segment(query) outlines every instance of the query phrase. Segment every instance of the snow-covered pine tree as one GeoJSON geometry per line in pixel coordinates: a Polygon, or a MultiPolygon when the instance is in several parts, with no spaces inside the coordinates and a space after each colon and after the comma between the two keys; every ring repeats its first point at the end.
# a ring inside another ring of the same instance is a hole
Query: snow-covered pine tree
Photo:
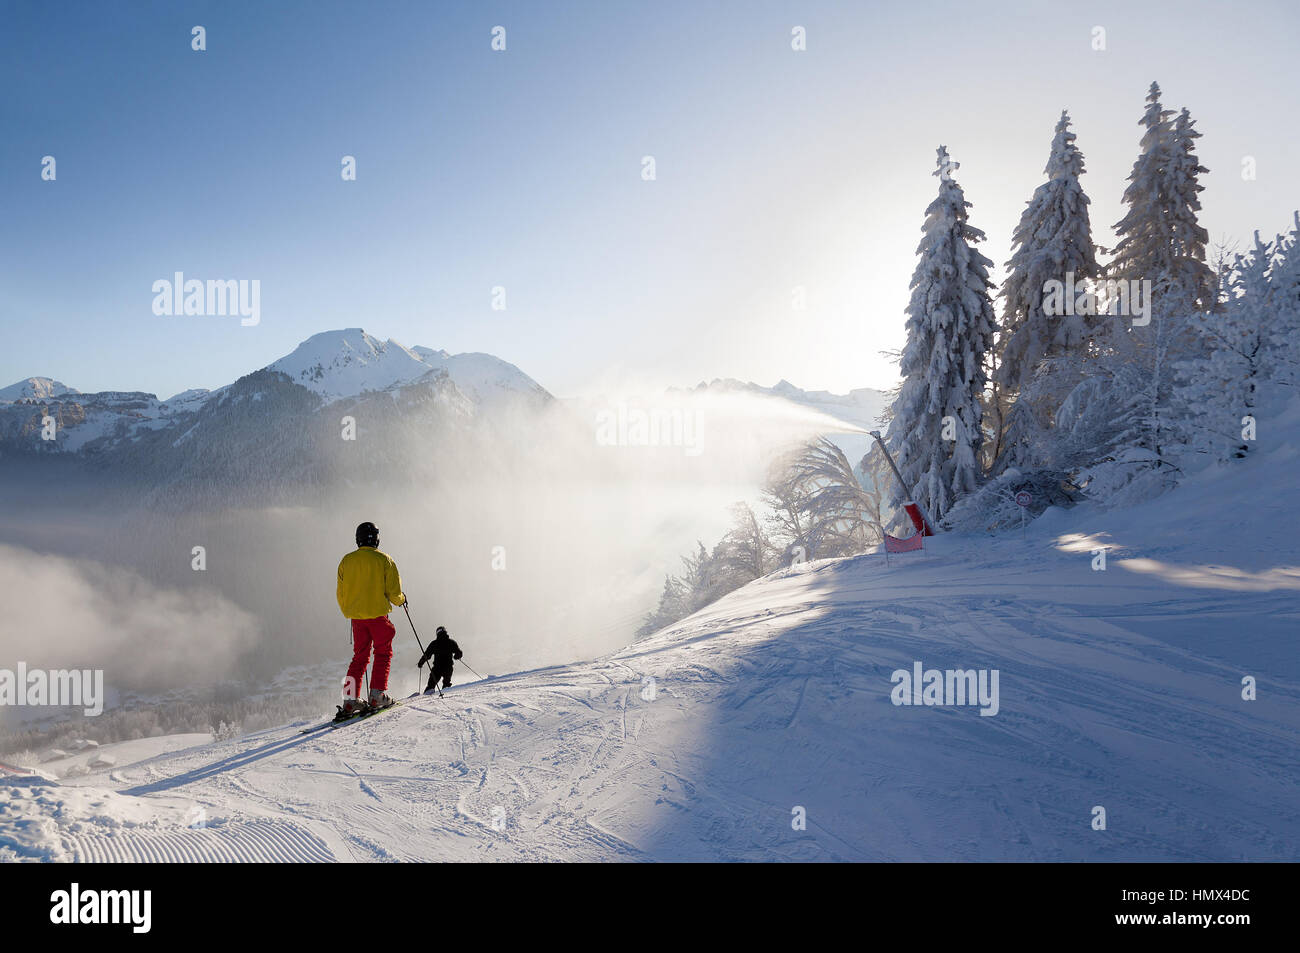
{"type": "Polygon", "coordinates": [[[907,313],[907,342],[901,357],[902,386],[894,404],[887,438],[907,487],[894,490],[895,504],[909,498],[921,503],[933,520],[940,520],[957,498],[976,489],[981,478],[982,400],[986,382],[984,359],[993,342],[994,322],[988,270],[993,263],[973,247],[986,236],[968,223],[968,202],[952,175],[959,166],[950,160],[945,146],[937,150],[938,195],[927,209],[907,313]]]}
{"type": "Polygon", "coordinates": [[[719,560],[706,549],[702,541],[698,541],[696,554],[682,557],[683,571],[680,576],[667,576],[658,605],[655,610],[647,614],[637,632],[638,636],[648,635],[687,616],[720,597],[727,590],[719,585],[719,560]]]}
{"type": "Polygon", "coordinates": [[[1027,393],[1023,402],[1016,399],[1037,378],[1036,391],[1056,392],[1058,401],[1079,381],[1076,373],[1070,373],[1068,382],[1059,379],[1064,372],[1076,369],[1099,318],[1086,314],[1048,314],[1046,290],[1050,281],[1083,284],[1099,276],[1088,210],[1089,201],[1080,184],[1085,159],[1077,147],[1067,111],[1063,111],[1057,124],[1045,172],[1047,180],[1036,189],[1023,212],[1012,239],[1013,253],[1007,264],[1008,276],[1001,290],[1004,306],[999,335],[996,380],[1003,430],[998,436],[994,472],[1024,464],[1033,435],[1050,425],[1051,408],[1027,393]],[[1044,369],[1040,364],[1069,354],[1074,360],[1055,361],[1044,369]]]}
{"type": "Polygon", "coordinates": [[[732,505],[733,527],[722,539],[715,548],[715,558],[720,559],[723,569],[732,576],[732,584],[738,587],[762,576],[776,568],[779,555],[758,517],[747,503],[740,502],[732,505]]]}
{"type": "Polygon", "coordinates": [[[1183,107],[1173,126],[1171,133],[1170,158],[1167,176],[1169,201],[1167,223],[1170,245],[1170,287],[1166,293],[1173,292],[1179,297],[1165,303],[1165,312],[1171,314],[1213,311],[1217,304],[1217,281],[1207,262],[1208,231],[1199,224],[1197,216],[1201,209],[1199,193],[1205,190],[1199,183],[1199,176],[1210,171],[1200,164],[1195,149],[1195,140],[1201,137],[1187,109],[1183,107]]]}
{"type": "Polygon", "coordinates": [[[1294,213],[1292,230],[1286,236],[1280,236],[1275,247],[1278,257],[1270,274],[1275,312],[1270,339],[1271,361],[1271,377],[1283,386],[1295,386],[1300,379],[1300,210],[1294,213]]]}
{"type": "Polygon", "coordinates": [[[1204,354],[1202,340],[1188,329],[1191,315],[1217,307],[1217,284],[1206,260],[1207,233],[1198,223],[1201,166],[1193,148],[1198,135],[1186,109],[1175,122],[1160,102],[1160,87],[1152,82],[1140,124],[1144,127],[1140,150],[1123,197],[1129,211],[1116,226],[1119,237],[1115,258],[1107,269],[1107,281],[1148,284],[1150,312],[1145,326],[1134,322],[1131,315],[1105,316],[1111,331],[1098,339],[1100,352],[1088,369],[1088,375],[1063,403],[1056,419],[1064,455],[1083,468],[1080,478],[1092,496],[1116,505],[1139,500],[1169,487],[1177,473],[1182,423],[1173,412],[1179,382],[1177,367],[1204,354]]]}
{"type": "MultiPolygon", "coordinates": [[[[1205,258],[1208,234],[1196,218],[1201,208],[1199,174],[1206,172],[1195,153],[1195,140],[1200,137],[1187,110],[1183,108],[1176,121],[1171,121],[1172,112],[1161,106],[1159,84],[1152,83],[1146,100],[1148,104],[1140,123],[1144,128],[1139,155],[1130,174],[1123,199],[1129,210],[1116,227],[1118,239],[1114,258],[1107,269],[1107,278],[1119,281],[1151,281],[1154,312],[1178,317],[1215,308],[1217,285],[1205,258]]],[[[1110,322],[1118,338],[1131,338],[1126,322],[1110,322]]],[[[1140,347],[1140,338],[1126,342],[1140,347]]]]}
{"type": "Polygon", "coordinates": [[[1255,416],[1261,391],[1271,369],[1274,326],[1279,316],[1270,274],[1275,264],[1275,246],[1262,241],[1257,230],[1250,256],[1237,256],[1225,282],[1227,299],[1220,313],[1193,315],[1190,326],[1205,340],[1205,354],[1179,364],[1181,375],[1178,391],[1181,405],[1187,413],[1189,433],[1196,446],[1220,457],[1246,457],[1250,445],[1242,436],[1245,416],[1255,416]]]}
{"type": "Polygon", "coordinates": [[[1111,278],[1149,277],[1165,268],[1168,260],[1169,242],[1164,223],[1168,197],[1162,183],[1171,160],[1172,113],[1161,105],[1159,84],[1152,82],[1146,99],[1147,105],[1140,123],[1144,128],[1139,155],[1129,176],[1123,199],[1129,210],[1115,227],[1119,238],[1108,273],[1111,278]]]}
{"type": "Polygon", "coordinates": [[[658,602],[655,609],[646,615],[636,633],[638,637],[647,636],[689,615],[693,610],[690,606],[690,595],[685,584],[678,578],[668,574],[658,602]]]}
{"type": "Polygon", "coordinates": [[[1011,395],[1020,391],[1041,360],[1080,350],[1090,335],[1097,319],[1086,315],[1047,315],[1044,291],[1049,281],[1065,282],[1068,273],[1079,285],[1099,275],[1088,210],[1089,200],[1081,188],[1080,177],[1084,170],[1084,157],[1076,146],[1068,113],[1063,111],[1057,125],[1045,171],[1048,180],[1036,189],[1023,212],[1012,239],[1014,251],[1006,266],[1009,274],[1000,292],[1005,304],[1000,331],[998,381],[1011,395]]]}

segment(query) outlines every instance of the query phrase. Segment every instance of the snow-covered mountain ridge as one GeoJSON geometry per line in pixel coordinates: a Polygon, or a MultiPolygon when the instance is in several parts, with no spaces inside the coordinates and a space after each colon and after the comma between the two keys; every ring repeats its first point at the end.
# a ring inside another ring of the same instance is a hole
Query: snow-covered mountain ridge
{"type": "MultiPolygon", "coordinates": [[[[318,333],[300,344],[294,351],[257,372],[281,373],[325,404],[442,380],[437,386],[459,392],[467,403],[489,411],[511,401],[540,406],[550,400],[550,394],[518,368],[491,355],[472,353],[454,355],[421,347],[409,349],[394,341],[382,342],[358,328],[318,333]]],[[[111,454],[136,442],[150,432],[175,428],[177,441],[191,434],[195,416],[209,403],[225,401],[234,384],[213,390],[189,389],[163,402],[150,393],[110,391],[86,394],[51,378],[33,377],[0,390],[0,451],[111,454]],[[44,420],[48,416],[56,422],[54,440],[43,439],[44,420]]]]}

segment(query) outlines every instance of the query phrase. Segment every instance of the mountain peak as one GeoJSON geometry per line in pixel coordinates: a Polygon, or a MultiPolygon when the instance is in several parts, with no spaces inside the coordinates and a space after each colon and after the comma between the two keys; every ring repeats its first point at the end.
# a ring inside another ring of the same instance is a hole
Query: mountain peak
{"type": "Polygon", "coordinates": [[[284,373],[297,383],[329,400],[356,395],[365,391],[383,390],[396,384],[412,382],[426,375],[431,369],[419,356],[395,341],[382,342],[358,327],[317,333],[303,342],[290,354],[269,365],[269,369],[284,373]]]}
{"type": "Polygon", "coordinates": [[[81,394],[81,392],[49,377],[31,377],[0,389],[0,403],[13,402],[22,399],[46,400],[62,396],[81,394]]]}
{"type": "Polygon", "coordinates": [[[454,355],[422,346],[407,347],[394,340],[381,341],[358,327],[316,333],[300,344],[293,352],[270,365],[268,369],[285,373],[294,381],[330,401],[414,382],[434,372],[445,372],[460,390],[478,403],[507,392],[549,397],[543,389],[514,365],[488,354],[468,353],[454,355]]]}

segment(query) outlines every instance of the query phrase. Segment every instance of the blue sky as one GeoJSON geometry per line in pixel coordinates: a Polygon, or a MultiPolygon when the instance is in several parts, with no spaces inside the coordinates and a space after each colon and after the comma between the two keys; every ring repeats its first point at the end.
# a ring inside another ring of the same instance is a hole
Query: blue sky
{"type": "Polygon", "coordinates": [[[164,397],[190,386],[216,387],[278,358],[316,331],[353,326],[412,345],[491,352],[515,363],[558,395],[578,394],[618,383],[653,386],[724,376],[836,390],[893,384],[894,368],[877,352],[901,347],[907,289],[938,143],[950,147],[988,256],[1002,265],[1015,219],[1040,179],[1057,114],[1068,106],[1087,162],[1095,239],[1111,244],[1149,82],[1159,80],[1170,108],[1189,107],[1202,134],[1204,226],[1246,247],[1254,227],[1272,234],[1290,225],[1300,144],[1291,127],[1300,88],[1294,45],[1300,8],[1288,3],[913,4],[821,3],[5,3],[0,9],[0,217],[0,386],[30,375],[53,376],[79,389],[143,389],[164,397]],[[243,328],[236,317],[155,317],[151,284],[179,270],[189,277],[261,280],[261,324],[243,328]],[[790,50],[792,26],[807,28],[807,52],[790,50]],[[207,28],[207,51],[190,50],[193,25],[207,28]],[[42,156],[57,159],[57,181],[41,181],[42,156]],[[356,156],[357,181],[341,180],[340,160],[356,156]],[[655,156],[657,180],[641,180],[641,156],[655,156]],[[507,51],[490,50],[494,25],[506,27],[507,51]],[[492,287],[505,286],[507,311],[491,309],[492,287]],[[806,288],[807,311],[791,310],[793,287],[806,288]],[[1242,180],[1242,157],[1256,158],[1257,179],[1242,180]],[[1106,51],[1092,50],[1093,26],[1106,28],[1106,51]]]}

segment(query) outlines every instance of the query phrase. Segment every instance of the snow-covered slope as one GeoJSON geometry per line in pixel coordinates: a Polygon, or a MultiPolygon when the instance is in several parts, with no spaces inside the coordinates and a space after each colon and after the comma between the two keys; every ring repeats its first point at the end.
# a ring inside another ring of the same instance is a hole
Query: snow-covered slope
{"type": "Polygon", "coordinates": [[[195,411],[215,393],[211,390],[203,388],[192,388],[179,393],[163,402],[165,406],[174,412],[185,411],[195,411]]]}
{"type": "MultiPolygon", "coordinates": [[[[1290,438],[1233,467],[1210,469],[1140,511],[1051,510],[1022,537],[938,537],[924,554],[870,555],[782,571],[755,582],[656,636],[600,660],[459,684],[443,698],[426,697],[362,723],[304,737],[295,725],[170,754],[61,785],[35,779],[0,779],[0,852],[35,859],[590,860],[628,859],[943,860],[1300,860],[1300,652],[1300,551],[1292,493],[1295,444],[1290,438]],[[984,717],[976,707],[893,705],[894,672],[923,668],[999,671],[998,712],[984,717]],[[1092,550],[1108,546],[1108,568],[1096,572],[1092,550]],[[1245,677],[1256,680],[1258,700],[1242,699],[1245,677]],[[1093,829],[1097,807],[1105,809],[1106,829],[1093,829]]],[[[413,691],[413,660],[398,653],[396,691],[413,691]]],[[[474,636],[457,635],[474,665],[474,636]]],[[[1276,426],[1300,432],[1294,413],[1276,426]]]]}
{"type": "Polygon", "coordinates": [[[37,771],[50,778],[70,779],[98,773],[104,775],[113,770],[155,757],[159,755],[209,743],[214,739],[210,733],[188,733],[156,736],[100,745],[92,742],[85,742],[68,750],[55,749],[43,753],[37,771]]]}
{"type": "Polygon", "coordinates": [[[445,351],[418,346],[411,349],[429,366],[446,372],[459,389],[478,403],[490,403],[509,396],[523,397],[536,402],[548,400],[550,396],[543,388],[515,366],[492,355],[479,352],[469,352],[453,355],[445,351]]]}

